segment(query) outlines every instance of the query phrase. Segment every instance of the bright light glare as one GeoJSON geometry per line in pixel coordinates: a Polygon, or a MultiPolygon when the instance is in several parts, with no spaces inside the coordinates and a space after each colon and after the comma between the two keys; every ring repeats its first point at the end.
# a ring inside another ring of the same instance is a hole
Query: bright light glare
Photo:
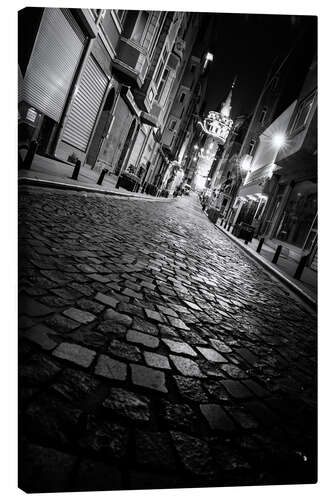
{"type": "Polygon", "coordinates": [[[280,148],[285,145],[286,141],[286,138],[284,134],[282,133],[278,133],[273,136],[273,144],[276,148],[280,148]]]}
{"type": "Polygon", "coordinates": [[[195,185],[196,189],[200,190],[204,188],[206,183],[206,177],[204,177],[200,175],[198,175],[195,180],[195,185]]]}
{"type": "Polygon", "coordinates": [[[251,167],[251,159],[246,156],[242,159],[241,165],[242,169],[246,170],[244,171],[249,171],[251,167]]]}

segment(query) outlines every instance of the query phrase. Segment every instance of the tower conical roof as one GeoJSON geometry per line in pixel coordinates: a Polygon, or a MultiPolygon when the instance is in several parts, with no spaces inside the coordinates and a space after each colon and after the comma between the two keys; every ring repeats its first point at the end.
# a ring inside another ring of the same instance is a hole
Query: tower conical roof
{"type": "Polygon", "coordinates": [[[235,77],[232,84],[231,88],[225,101],[223,102],[220,113],[224,116],[229,117],[230,117],[231,108],[232,108],[231,104],[232,98],[232,89],[234,88],[237,78],[238,77],[235,77]]]}

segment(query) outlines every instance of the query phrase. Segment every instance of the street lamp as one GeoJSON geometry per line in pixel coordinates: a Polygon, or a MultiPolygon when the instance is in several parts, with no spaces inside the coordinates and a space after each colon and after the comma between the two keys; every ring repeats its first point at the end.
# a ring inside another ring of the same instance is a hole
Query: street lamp
{"type": "Polygon", "coordinates": [[[272,140],[274,147],[276,147],[278,150],[286,144],[286,138],[285,134],[281,133],[277,133],[273,135],[272,140]]]}
{"type": "Polygon", "coordinates": [[[246,155],[242,158],[241,163],[241,167],[245,172],[249,172],[251,167],[252,161],[252,157],[250,155],[246,155]]]}

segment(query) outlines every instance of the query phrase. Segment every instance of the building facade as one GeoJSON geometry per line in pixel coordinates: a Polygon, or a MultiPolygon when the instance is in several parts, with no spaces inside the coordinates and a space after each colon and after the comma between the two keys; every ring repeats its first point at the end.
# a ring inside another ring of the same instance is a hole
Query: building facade
{"type": "Polygon", "coordinates": [[[235,208],[233,223],[245,222],[255,228],[258,236],[264,237],[267,244],[275,248],[279,245],[283,245],[283,251],[296,260],[304,255],[308,255],[308,265],[317,270],[317,63],[314,59],[310,66],[299,95],[266,129],[260,136],[256,152],[251,163],[251,169],[238,193],[235,208]]]}
{"type": "Polygon", "coordinates": [[[195,95],[197,79],[189,97],[183,78],[190,60],[193,65],[196,60],[192,52],[197,34],[202,23],[200,14],[176,12],[148,11],[129,11],[102,9],[74,9],[26,8],[19,12],[19,144],[22,158],[33,139],[38,141],[38,153],[69,163],[79,160],[93,169],[100,170],[105,167],[110,174],[118,176],[118,185],[131,189],[144,189],[156,192],[164,177],[165,170],[174,159],[181,144],[177,114],[173,103],[178,100],[183,106],[183,118],[187,117],[195,95]],[[159,167],[163,163],[162,173],[159,167]]]}
{"type": "Polygon", "coordinates": [[[188,146],[192,139],[195,132],[196,122],[203,104],[210,62],[208,50],[212,33],[213,18],[210,14],[187,13],[182,29],[182,34],[180,38],[184,52],[177,77],[174,82],[171,92],[171,97],[163,115],[160,127],[156,134],[153,134],[155,140],[153,160],[147,181],[147,187],[150,191],[168,194],[177,185],[173,182],[177,178],[185,181],[184,174],[179,175],[180,169],[183,173],[186,167],[188,146]]]}

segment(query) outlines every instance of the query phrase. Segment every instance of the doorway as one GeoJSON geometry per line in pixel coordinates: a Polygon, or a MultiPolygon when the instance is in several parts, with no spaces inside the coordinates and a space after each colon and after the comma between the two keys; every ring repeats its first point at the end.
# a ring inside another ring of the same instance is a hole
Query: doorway
{"type": "Polygon", "coordinates": [[[119,175],[120,172],[122,167],[127,153],[129,149],[130,144],[132,140],[136,125],[136,120],[134,119],[127,134],[127,136],[120,155],[115,172],[116,175],[119,175]]]}
{"type": "Polygon", "coordinates": [[[111,123],[112,117],[112,113],[111,111],[113,107],[115,99],[115,90],[113,86],[109,92],[104,104],[103,109],[100,116],[87,154],[86,163],[91,166],[92,170],[94,168],[97,160],[104,140],[108,132],[111,123]]]}

